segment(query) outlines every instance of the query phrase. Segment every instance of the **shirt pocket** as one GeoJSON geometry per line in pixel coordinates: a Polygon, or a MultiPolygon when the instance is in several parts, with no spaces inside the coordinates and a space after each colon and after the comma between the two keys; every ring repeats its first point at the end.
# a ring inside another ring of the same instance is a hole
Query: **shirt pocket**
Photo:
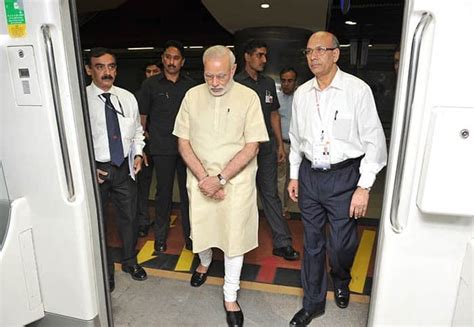
{"type": "Polygon", "coordinates": [[[332,133],[334,138],[336,139],[343,140],[347,140],[350,138],[352,125],[352,121],[351,117],[347,117],[341,116],[334,120],[332,133]]]}
{"type": "Polygon", "coordinates": [[[237,109],[231,109],[227,108],[221,115],[221,122],[219,128],[219,135],[223,136],[225,140],[229,140],[234,141],[242,136],[244,132],[245,119],[245,115],[243,115],[241,111],[237,109]]]}
{"type": "Polygon", "coordinates": [[[166,105],[169,98],[168,92],[167,92],[158,91],[153,93],[153,106],[156,106],[160,108],[160,110],[164,110],[163,109],[166,105]]]}

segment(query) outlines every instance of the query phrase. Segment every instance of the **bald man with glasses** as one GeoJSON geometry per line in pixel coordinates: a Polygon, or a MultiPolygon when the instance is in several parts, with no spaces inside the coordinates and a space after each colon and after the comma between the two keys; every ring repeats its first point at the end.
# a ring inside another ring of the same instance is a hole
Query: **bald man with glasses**
{"type": "Polygon", "coordinates": [[[378,172],[386,165],[387,157],[384,133],[379,119],[370,87],[359,78],[341,71],[337,65],[340,54],[338,39],[332,34],[327,32],[317,32],[311,36],[304,51],[308,65],[315,77],[299,87],[294,96],[289,134],[290,138],[290,179],[288,190],[290,198],[299,204],[304,230],[304,251],[301,278],[304,291],[303,308],[297,312],[290,322],[290,326],[306,326],[316,317],[324,314],[328,287],[326,268],[326,248],[328,248],[331,269],[330,273],[334,287],[335,304],[342,309],[349,305],[349,284],[351,280],[350,271],[358,244],[357,235],[357,219],[366,215],[369,198],[369,193],[378,172]],[[326,222],[330,225],[328,241],[326,243],[326,222]]]}

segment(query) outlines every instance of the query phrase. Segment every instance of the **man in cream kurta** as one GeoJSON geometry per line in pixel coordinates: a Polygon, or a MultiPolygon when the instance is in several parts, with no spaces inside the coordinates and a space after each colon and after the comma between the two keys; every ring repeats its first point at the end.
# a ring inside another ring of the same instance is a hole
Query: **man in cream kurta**
{"type": "Polygon", "coordinates": [[[243,316],[236,300],[244,254],[258,246],[258,212],[255,180],[257,169],[256,157],[259,142],[266,142],[268,138],[258,96],[253,90],[233,81],[236,65],[232,52],[223,46],[216,46],[208,49],[204,55],[204,75],[206,82],[189,90],[184,98],[175,123],[174,133],[179,139],[179,150],[188,167],[187,187],[190,201],[189,211],[194,252],[199,253],[201,264],[193,275],[191,285],[196,287],[203,284],[207,276],[207,271],[212,259],[212,247],[220,248],[225,253],[225,271],[224,296],[228,323],[235,325],[243,324],[243,316]]]}

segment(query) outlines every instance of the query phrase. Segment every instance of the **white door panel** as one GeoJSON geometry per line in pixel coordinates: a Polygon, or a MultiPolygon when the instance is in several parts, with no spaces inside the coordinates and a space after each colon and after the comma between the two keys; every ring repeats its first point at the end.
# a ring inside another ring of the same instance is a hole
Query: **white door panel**
{"type": "Polygon", "coordinates": [[[27,202],[23,197],[14,201],[11,205],[9,226],[0,254],[0,285],[2,301],[0,307],[0,320],[3,326],[21,326],[41,318],[45,315],[40,291],[36,259],[35,255],[32,231],[31,217],[31,213],[27,202]],[[13,281],[25,281],[22,283],[15,283],[15,287],[10,287],[13,281]]]}
{"type": "Polygon", "coordinates": [[[423,166],[417,201],[419,209],[424,213],[450,216],[455,215],[474,217],[474,204],[472,191],[472,183],[474,179],[474,135],[470,135],[474,132],[474,108],[441,107],[432,109],[432,115],[426,150],[423,160],[423,166]]]}
{"type": "MultiPolygon", "coordinates": [[[[105,292],[104,271],[99,233],[97,187],[94,183],[88,137],[86,131],[81,87],[78,70],[82,69],[81,58],[76,55],[77,42],[74,38],[68,1],[55,0],[45,1],[17,1],[24,6],[26,25],[26,36],[12,38],[6,25],[4,1],[0,1],[0,75],[9,83],[2,83],[0,133],[0,155],[11,200],[23,199],[29,208],[32,240],[32,246],[36,260],[38,284],[40,289],[44,318],[53,317],[61,325],[67,325],[68,318],[85,325],[111,325],[109,295],[105,292]],[[33,98],[19,92],[23,91],[22,79],[27,77],[19,77],[18,66],[28,66],[30,72],[36,71],[39,88],[33,98]],[[25,49],[28,54],[34,53],[34,59],[24,63],[26,59],[14,57],[20,49],[25,49]]],[[[25,303],[19,303],[10,310],[5,310],[10,304],[2,300],[1,305],[7,315],[0,315],[0,326],[8,317],[22,316],[25,303]]],[[[2,293],[10,289],[32,288],[33,276],[26,280],[19,277],[2,286],[2,293]]],[[[16,250],[3,247],[0,258],[7,258],[15,254],[16,250]]],[[[12,240],[23,236],[11,234],[22,232],[9,230],[12,240]]],[[[1,260],[0,266],[4,271],[7,261],[1,260]]],[[[23,264],[34,264],[31,260],[24,260],[23,264]]]]}
{"type": "Polygon", "coordinates": [[[471,77],[474,73],[474,66],[459,57],[453,49],[459,46],[464,54],[472,53],[474,49],[472,42],[467,42],[461,32],[471,30],[474,5],[473,1],[427,1],[413,0],[406,3],[405,19],[402,43],[402,54],[388,167],[383,213],[380,228],[375,272],[369,317],[369,326],[396,326],[405,325],[416,326],[451,325],[455,310],[466,247],[473,237],[474,229],[473,219],[469,215],[473,203],[472,192],[466,191],[465,185],[472,185],[472,162],[474,155],[471,138],[461,139],[458,134],[462,126],[472,127],[473,105],[471,77]],[[412,43],[416,27],[425,11],[432,17],[420,40],[419,62],[416,67],[410,65],[416,42],[412,43]],[[449,142],[451,168],[440,160],[443,155],[443,148],[449,142]],[[405,114],[405,106],[410,90],[414,92],[410,115],[405,114]],[[408,89],[411,73],[418,72],[414,89],[408,89]],[[406,149],[402,146],[403,134],[408,131],[406,149]],[[403,120],[407,118],[411,120],[406,131],[403,120]]]}

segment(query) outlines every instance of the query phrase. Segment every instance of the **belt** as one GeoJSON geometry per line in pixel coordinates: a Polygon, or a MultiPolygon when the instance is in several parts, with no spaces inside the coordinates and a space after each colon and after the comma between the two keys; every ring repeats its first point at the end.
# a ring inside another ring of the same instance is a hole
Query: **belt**
{"type": "MultiPolygon", "coordinates": [[[[328,169],[316,168],[311,168],[314,170],[318,172],[328,172],[342,169],[350,166],[354,164],[359,163],[364,156],[364,155],[357,158],[346,159],[346,160],[333,164],[330,165],[332,166],[328,169]]],[[[311,161],[309,160],[305,157],[305,160],[309,162],[311,166],[311,161]]]]}
{"type": "Polygon", "coordinates": [[[112,164],[111,161],[103,162],[98,161],[96,160],[95,162],[97,166],[112,166],[118,168],[122,167],[125,163],[128,165],[128,156],[124,158],[124,161],[120,167],[118,167],[112,164]]]}
{"type": "Polygon", "coordinates": [[[290,140],[287,140],[283,139],[283,142],[287,144],[290,144],[290,140]]]}

